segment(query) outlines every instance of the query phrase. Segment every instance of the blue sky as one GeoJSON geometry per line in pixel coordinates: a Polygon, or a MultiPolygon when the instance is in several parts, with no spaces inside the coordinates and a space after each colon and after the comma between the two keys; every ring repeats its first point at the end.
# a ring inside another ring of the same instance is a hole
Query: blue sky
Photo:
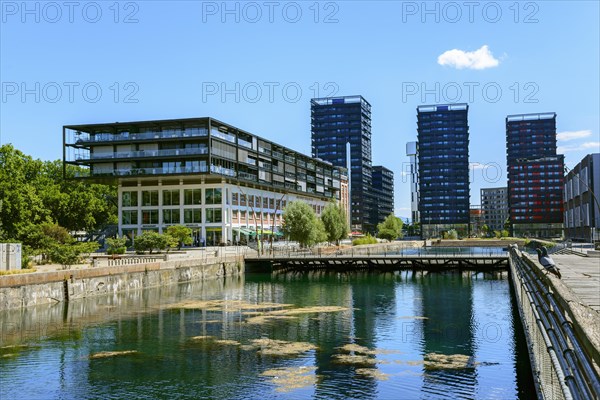
{"type": "Polygon", "coordinates": [[[599,94],[600,13],[598,1],[482,2],[409,2],[404,1],[280,2],[143,1],[135,2],[1,2],[0,68],[1,93],[0,106],[0,143],[9,143],[38,159],[62,158],[61,127],[66,124],[208,116],[216,118],[310,155],[310,99],[316,96],[361,94],[372,104],[373,164],[386,166],[395,172],[395,199],[397,216],[409,216],[410,198],[406,169],[405,143],[416,139],[416,107],[423,103],[469,102],[470,158],[472,165],[471,204],[479,204],[479,188],[506,185],[504,117],[509,114],[555,111],[558,115],[559,150],[565,153],[567,166],[573,166],[586,154],[600,151],[599,94]]]}

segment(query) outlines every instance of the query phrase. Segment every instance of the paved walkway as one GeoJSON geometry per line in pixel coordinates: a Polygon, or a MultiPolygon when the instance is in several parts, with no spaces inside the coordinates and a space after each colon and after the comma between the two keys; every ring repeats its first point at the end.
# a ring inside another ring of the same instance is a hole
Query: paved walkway
{"type": "Polygon", "coordinates": [[[582,302],[600,313],[600,258],[582,257],[575,255],[552,255],[552,257],[559,268],[562,275],[562,281],[582,302]]]}

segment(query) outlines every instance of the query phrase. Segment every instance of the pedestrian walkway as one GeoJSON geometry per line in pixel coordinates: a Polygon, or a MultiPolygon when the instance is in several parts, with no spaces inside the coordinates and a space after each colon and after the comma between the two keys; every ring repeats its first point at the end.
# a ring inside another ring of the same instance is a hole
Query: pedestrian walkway
{"type": "Polygon", "coordinates": [[[561,280],[583,303],[600,313],[600,258],[587,257],[583,257],[575,255],[560,255],[552,255],[552,257],[558,267],[562,276],[561,280]]]}

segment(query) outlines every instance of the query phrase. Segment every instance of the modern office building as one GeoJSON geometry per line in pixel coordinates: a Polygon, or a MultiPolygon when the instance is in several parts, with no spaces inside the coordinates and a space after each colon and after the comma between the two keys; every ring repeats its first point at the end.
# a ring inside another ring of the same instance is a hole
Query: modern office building
{"type": "Polygon", "coordinates": [[[509,217],[512,228],[512,234],[516,236],[541,237],[561,237],[563,226],[563,192],[564,156],[556,154],[556,113],[537,113],[531,114],[510,115],[506,117],[506,125],[509,217]]]}
{"type": "Polygon", "coordinates": [[[419,213],[419,205],[418,170],[418,142],[410,142],[406,144],[406,154],[410,160],[410,170],[405,172],[403,168],[404,173],[408,172],[410,177],[411,207],[411,219],[413,224],[420,222],[419,213]]]}
{"type": "Polygon", "coordinates": [[[508,218],[508,191],[507,187],[499,187],[495,188],[482,188],[480,191],[481,207],[483,215],[483,223],[488,226],[489,229],[493,231],[495,230],[500,231],[504,230],[505,223],[508,218]]]}
{"type": "Polygon", "coordinates": [[[260,137],[211,118],[184,119],[63,126],[64,163],[85,167],[85,172],[79,177],[118,183],[119,233],[132,237],[146,230],[162,232],[170,225],[182,224],[192,228],[195,245],[204,243],[211,245],[248,240],[259,235],[277,233],[282,222],[282,211],[287,203],[296,200],[306,201],[319,214],[329,201],[338,199],[343,205],[349,202],[341,197],[346,171],[327,162],[317,160],[260,137]]]}
{"type": "Polygon", "coordinates": [[[351,197],[351,229],[366,232],[373,232],[375,228],[372,218],[375,210],[371,194],[372,178],[371,141],[371,105],[360,95],[329,98],[316,98],[311,100],[311,138],[312,156],[332,163],[333,165],[343,167],[347,166],[347,144],[350,143],[350,157],[351,171],[349,172],[351,197]]]}
{"type": "Polygon", "coordinates": [[[469,206],[469,176],[468,149],[469,141],[468,104],[448,104],[446,105],[425,105],[417,107],[418,147],[419,212],[420,216],[422,238],[428,238],[437,236],[451,229],[455,229],[461,237],[468,236],[470,219],[469,206]]]}
{"type": "Polygon", "coordinates": [[[586,155],[566,176],[564,186],[564,228],[565,237],[572,240],[590,242],[600,240],[600,210],[599,206],[600,186],[600,153],[586,155]]]}
{"type": "Polygon", "coordinates": [[[373,166],[372,179],[372,192],[374,199],[374,205],[373,209],[377,212],[373,219],[376,221],[381,222],[388,216],[394,213],[394,176],[391,170],[382,166],[373,166]]]}

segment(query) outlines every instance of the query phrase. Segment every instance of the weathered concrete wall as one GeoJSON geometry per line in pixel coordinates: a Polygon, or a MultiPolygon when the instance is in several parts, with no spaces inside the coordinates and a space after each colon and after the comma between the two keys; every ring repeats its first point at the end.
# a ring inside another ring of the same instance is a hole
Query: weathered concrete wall
{"type": "Polygon", "coordinates": [[[97,268],[2,276],[0,278],[0,309],[9,309],[63,301],[121,292],[175,284],[185,282],[211,279],[227,276],[233,276],[242,274],[244,270],[242,258],[231,258],[224,261],[215,261],[199,266],[197,260],[178,260],[126,266],[97,268]]]}
{"type": "MultiPolygon", "coordinates": [[[[0,347],[45,338],[65,338],[80,335],[85,327],[126,319],[140,318],[144,313],[166,313],[171,305],[189,298],[191,294],[200,298],[213,298],[218,295],[239,298],[243,295],[244,274],[222,278],[185,282],[175,285],[159,286],[145,290],[131,290],[100,296],[83,298],[67,302],[0,310],[0,347]]],[[[165,318],[165,323],[180,324],[180,319],[165,318]]]]}

